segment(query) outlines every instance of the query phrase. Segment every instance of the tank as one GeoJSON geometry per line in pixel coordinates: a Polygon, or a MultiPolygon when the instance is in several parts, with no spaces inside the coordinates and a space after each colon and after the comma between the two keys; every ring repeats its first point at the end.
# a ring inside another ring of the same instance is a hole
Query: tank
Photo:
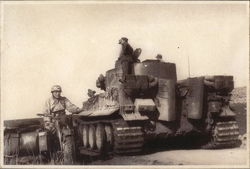
{"type": "Polygon", "coordinates": [[[229,106],[230,94],[234,87],[233,76],[205,76],[188,78],[177,82],[176,67],[175,63],[164,62],[160,60],[144,60],[146,61],[132,63],[131,74],[124,74],[120,65],[116,61],[115,68],[107,71],[105,75],[100,75],[96,82],[97,87],[104,91],[98,94],[91,93],[88,100],[83,102],[84,111],[79,114],[73,116],[73,122],[77,139],[76,144],[80,153],[87,155],[94,155],[111,153],[120,154],[136,153],[141,152],[148,141],[156,139],[165,139],[188,135],[190,133],[197,133],[197,139],[205,140],[202,143],[202,148],[220,148],[233,147],[238,145],[239,128],[235,118],[235,114],[229,106]],[[121,81],[122,77],[126,79],[121,81]]]}

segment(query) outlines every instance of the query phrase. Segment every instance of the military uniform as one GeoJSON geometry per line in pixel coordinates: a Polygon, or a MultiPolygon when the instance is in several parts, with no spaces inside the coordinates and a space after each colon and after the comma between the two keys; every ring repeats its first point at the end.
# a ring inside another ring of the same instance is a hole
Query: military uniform
{"type": "Polygon", "coordinates": [[[133,48],[128,44],[127,39],[128,38],[123,38],[119,41],[120,42],[118,43],[122,45],[122,47],[119,58],[117,59],[120,60],[121,65],[123,72],[124,75],[132,73],[130,72],[131,70],[131,65],[134,61],[133,56],[133,48]],[[121,43],[120,41],[123,40],[125,40],[125,43],[121,43]]]}
{"type": "MultiPolygon", "coordinates": [[[[60,121],[64,123],[65,123],[67,119],[66,118],[66,110],[74,114],[74,113],[78,113],[82,110],[76,106],[69,101],[66,97],[60,97],[59,99],[55,98],[52,96],[47,100],[45,104],[43,113],[51,115],[52,113],[56,113],[56,115],[60,117],[60,121]]],[[[44,117],[45,125],[46,128],[50,130],[51,130],[55,127],[53,127],[53,122],[52,122],[50,117],[44,117]]]]}
{"type": "Polygon", "coordinates": [[[128,59],[132,58],[133,52],[133,48],[129,45],[131,44],[125,43],[127,44],[122,44],[122,48],[120,53],[120,57],[118,58],[130,58],[128,59]]]}
{"type": "Polygon", "coordinates": [[[59,94],[61,94],[62,90],[61,86],[57,85],[53,85],[51,89],[52,96],[46,100],[43,110],[44,115],[45,113],[44,119],[45,125],[44,127],[48,130],[49,138],[49,145],[52,152],[56,151],[60,149],[60,144],[59,139],[57,133],[57,127],[64,128],[62,127],[67,126],[72,119],[68,118],[66,115],[66,110],[73,114],[80,113],[82,110],[70,102],[66,97],[63,97],[59,94]],[[60,124],[57,125],[56,121],[60,124]],[[46,115],[51,115],[52,117],[48,116],[46,115]],[[54,118],[53,117],[56,117],[56,119],[54,118]]]}
{"type": "Polygon", "coordinates": [[[81,109],[76,106],[69,101],[66,97],[61,97],[58,99],[52,97],[50,98],[46,101],[44,109],[44,113],[47,114],[55,113],[55,112],[59,113],[63,115],[65,115],[65,110],[66,110],[72,113],[79,113],[81,109]]]}

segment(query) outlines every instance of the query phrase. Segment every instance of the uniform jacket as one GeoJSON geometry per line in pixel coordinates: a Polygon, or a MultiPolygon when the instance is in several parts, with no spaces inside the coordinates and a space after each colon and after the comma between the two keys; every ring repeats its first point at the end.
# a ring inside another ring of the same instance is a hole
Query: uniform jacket
{"type": "Polygon", "coordinates": [[[122,48],[120,53],[120,57],[119,58],[123,60],[123,59],[127,59],[131,60],[132,58],[133,52],[133,48],[127,43],[123,45],[122,44],[122,48]]]}
{"type": "Polygon", "coordinates": [[[65,97],[61,97],[58,99],[51,97],[46,101],[46,103],[45,104],[43,113],[46,114],[50,114],[56,112],[63,112],[64,114],[65,110],[66,110],[72,113],[78,113],[80,110],[80,108],[79,108],[73,104],[65,97]]]}

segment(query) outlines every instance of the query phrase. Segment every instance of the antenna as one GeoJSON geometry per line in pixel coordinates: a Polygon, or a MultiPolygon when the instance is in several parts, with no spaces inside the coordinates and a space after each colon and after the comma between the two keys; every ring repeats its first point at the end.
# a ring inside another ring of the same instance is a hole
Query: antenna
{"type": "Polygon", "coordinates": [[[190,79],[190,68],[189,55],[188,56],[188,76],[190,79]]]}

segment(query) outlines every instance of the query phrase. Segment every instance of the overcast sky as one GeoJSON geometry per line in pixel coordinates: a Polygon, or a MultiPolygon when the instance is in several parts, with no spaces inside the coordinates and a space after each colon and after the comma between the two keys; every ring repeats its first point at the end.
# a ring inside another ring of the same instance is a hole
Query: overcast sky
{"type": "Polygon", "coordinates": [[[2,18],[1,79],[1,112],[4,119],[9,119],[29,117],[33,117],[42,110],[46,98],[50,97],[50,89],[53,84],[60,84],[63,88],[63,94],[79,107],[87,97],[86,93],[88,88],[96,89],[95,82],[99,74],[103,73],[107,70],[113,68],[120,49],[117,41],[123,36],[128,37],[130,44],[135,48],[142,48],[141,60],[154,58],[158,53],[162,54],[165,61],[176,63],[178,79],[188,78],[188,55],[190,59],[191,76],[212,75],[218,74],[234,76],[236,86],[246,86],[248,79],[248,47],[248,2],[240,3],[232,2],[219,4],[206,2],[193,3],[189,2],[182,3],[140,4],[112,4],[108,3],[88,4],[80,2],[74,4],[57,2],[51,3],[27,3],[21,2],[17,4],[10,2],[3,2],[2,18]]]}

